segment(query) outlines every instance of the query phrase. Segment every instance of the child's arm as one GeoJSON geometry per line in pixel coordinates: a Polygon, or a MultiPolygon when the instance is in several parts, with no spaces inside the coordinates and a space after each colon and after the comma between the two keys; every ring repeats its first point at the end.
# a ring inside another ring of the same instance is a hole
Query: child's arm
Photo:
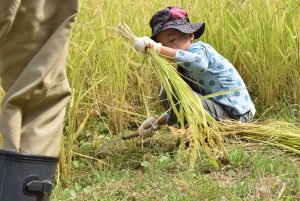
{"type": "Polygon", "coordinates": [[[193,47],[189,48],[189,51],[179,50],[177,50],[174,62],[185,68],[191,70],[196,70],[199,72],[205,72],[207,69],[209,65],[209,54],[205,48],[200,46],[196,46],[198,47],[193,47]]]}
{"type": "Polygon", "coordinates": [[[162,55],[167,57],[173,61],[177,63],[183,67],[191,69],[198,69],[202,72],[206,71],[208,67],[208,57],[204,48],[199,47],[195,48],[191,48],[190,51],[184,51],[184,50],[169,48],[171,47],[162,46],[159,53],[162,55]]]}
{"type": "Polygon", "coordinates": [[[148,37],[138,37],[140,38],[136,38],[133,45],[136,50],[142,53],[145,53],[147,48],[152,48],[157,53],[164,56],[186,68],[193,69],[200,69],[200,72],[203,72],[207,70],[208,66],[208,61],[209,61],[207,52],[205,48],[200,46],[196,47],[189,48],[189,51],[186,51],[172,48],[164,46],[163,47],[161,43],[157,43],[148,37]]]}
{"type": "Polygon", "coordinates": [[[160,49],[159,55],[160,54],[166,57],[167,57],[171,60],[174,61],[176,56],[177,50],[179,49],[175,49],[164,46],[163,45],[160,49]]]}

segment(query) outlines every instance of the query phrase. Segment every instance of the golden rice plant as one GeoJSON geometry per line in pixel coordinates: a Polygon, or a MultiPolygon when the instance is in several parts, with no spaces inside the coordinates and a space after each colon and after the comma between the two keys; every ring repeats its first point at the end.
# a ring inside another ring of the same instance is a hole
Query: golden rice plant
{"type": "MultiPolygon", "coordinates": [[[[190,144],[189,148],[190,166],[193,167],[196,160],[201,154],[202,151],[210,157],[218,158],[224,156],[226,152],[218,127],[218,123],[204,110],[200,99],[206,97],[200,97],[194,93],[184,80],[180,76],[175,68],[167,61],[158,55],[154,51],[150,50],[145,55],[150,57],[154,65],[151,65],[154,71],[158,73],[161,82],[166,92],[172,108],[178,119],[179,124],[183,129],[187,124],[191,133],[189,137],[190,144]],[[177,104],[173,101],[174,95],[178,100],[177,104]],[[180,108],[175,106],[180,103],[180,108]]],[[[136,36],[131,31],[127,25],[119,25],[119,29],[120,33],[132,42],[136,36]]]]}
{"type": "Polygon", "coordinates": [[[300,128],[295,124],[282,121],[273,121],[269,120],[258,123],[241,123],[241,122],[225,120],[226,121],[222,121],[221,132],[223,136],[236,137],[240,139],[244,139],[258,142],[278,147],[280,148],[300,155],[300,128]]]}

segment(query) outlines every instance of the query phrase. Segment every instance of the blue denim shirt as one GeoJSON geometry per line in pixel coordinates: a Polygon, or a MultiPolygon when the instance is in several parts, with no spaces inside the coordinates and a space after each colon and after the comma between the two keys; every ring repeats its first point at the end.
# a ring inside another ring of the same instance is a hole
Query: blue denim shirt
{"type": "Polygon", "coordinates": [[[175,62],[184,68],[186,72],[185,76],[195,82],[194,86],[204,95],[231,90],[237,90],[233,92],[229,92],[226,94],[213,97],[212,98],[214,101],[222,105],[229,107],[234,115],[240,115],[244,114],[250,110],[254,116],[255,112],[255,108],[244,82],[239,74],[232,64],[215,50],[213,47],[206,43],[200,41],[191,44],[187,51],[182,50],[178,50],[176,54],[175,62]]]}

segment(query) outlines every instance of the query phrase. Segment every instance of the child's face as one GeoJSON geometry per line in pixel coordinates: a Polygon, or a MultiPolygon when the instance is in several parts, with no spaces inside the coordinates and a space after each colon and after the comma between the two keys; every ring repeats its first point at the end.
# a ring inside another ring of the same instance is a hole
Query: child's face
{"type": "Polygon", "coordinates": [[[176,49],[187,50],[194,38],[194,34],[186,34],[179,31],[175,29],[166,29],[157,34],[156,39],[156,41],[162,43],[162,45],[168,47],[176,49]]]}

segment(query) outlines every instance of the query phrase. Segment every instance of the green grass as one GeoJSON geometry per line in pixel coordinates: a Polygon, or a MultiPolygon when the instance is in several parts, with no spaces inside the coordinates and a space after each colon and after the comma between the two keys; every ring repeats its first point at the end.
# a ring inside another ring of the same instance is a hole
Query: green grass
{"type": "MultiPolygon", "coordinates": [[[[99,155],[94,159],[89,159],[85,157],[74,157],[75,164],[72,176],[62,187],[60,182],[56,187],[51,200],[300,200],[300,162],[298,157],[290,155],[274,148],[249,142],[226,139],[225,144],[229,152],[228,160],[217,166],[205,159],[198,161],[194,171],[189,170],[188,165],[179,160],[176,154],[176,139],[165,130],[158,133],[154,138],[142,142],[138,139],[120,143],[112,147],[107,151],[99,155]]],[[[77,149],[87,156],[94,156],[94,151],[97,146],[97,140],[91,141],[87,138],[83,139],[77,149]]]]}

